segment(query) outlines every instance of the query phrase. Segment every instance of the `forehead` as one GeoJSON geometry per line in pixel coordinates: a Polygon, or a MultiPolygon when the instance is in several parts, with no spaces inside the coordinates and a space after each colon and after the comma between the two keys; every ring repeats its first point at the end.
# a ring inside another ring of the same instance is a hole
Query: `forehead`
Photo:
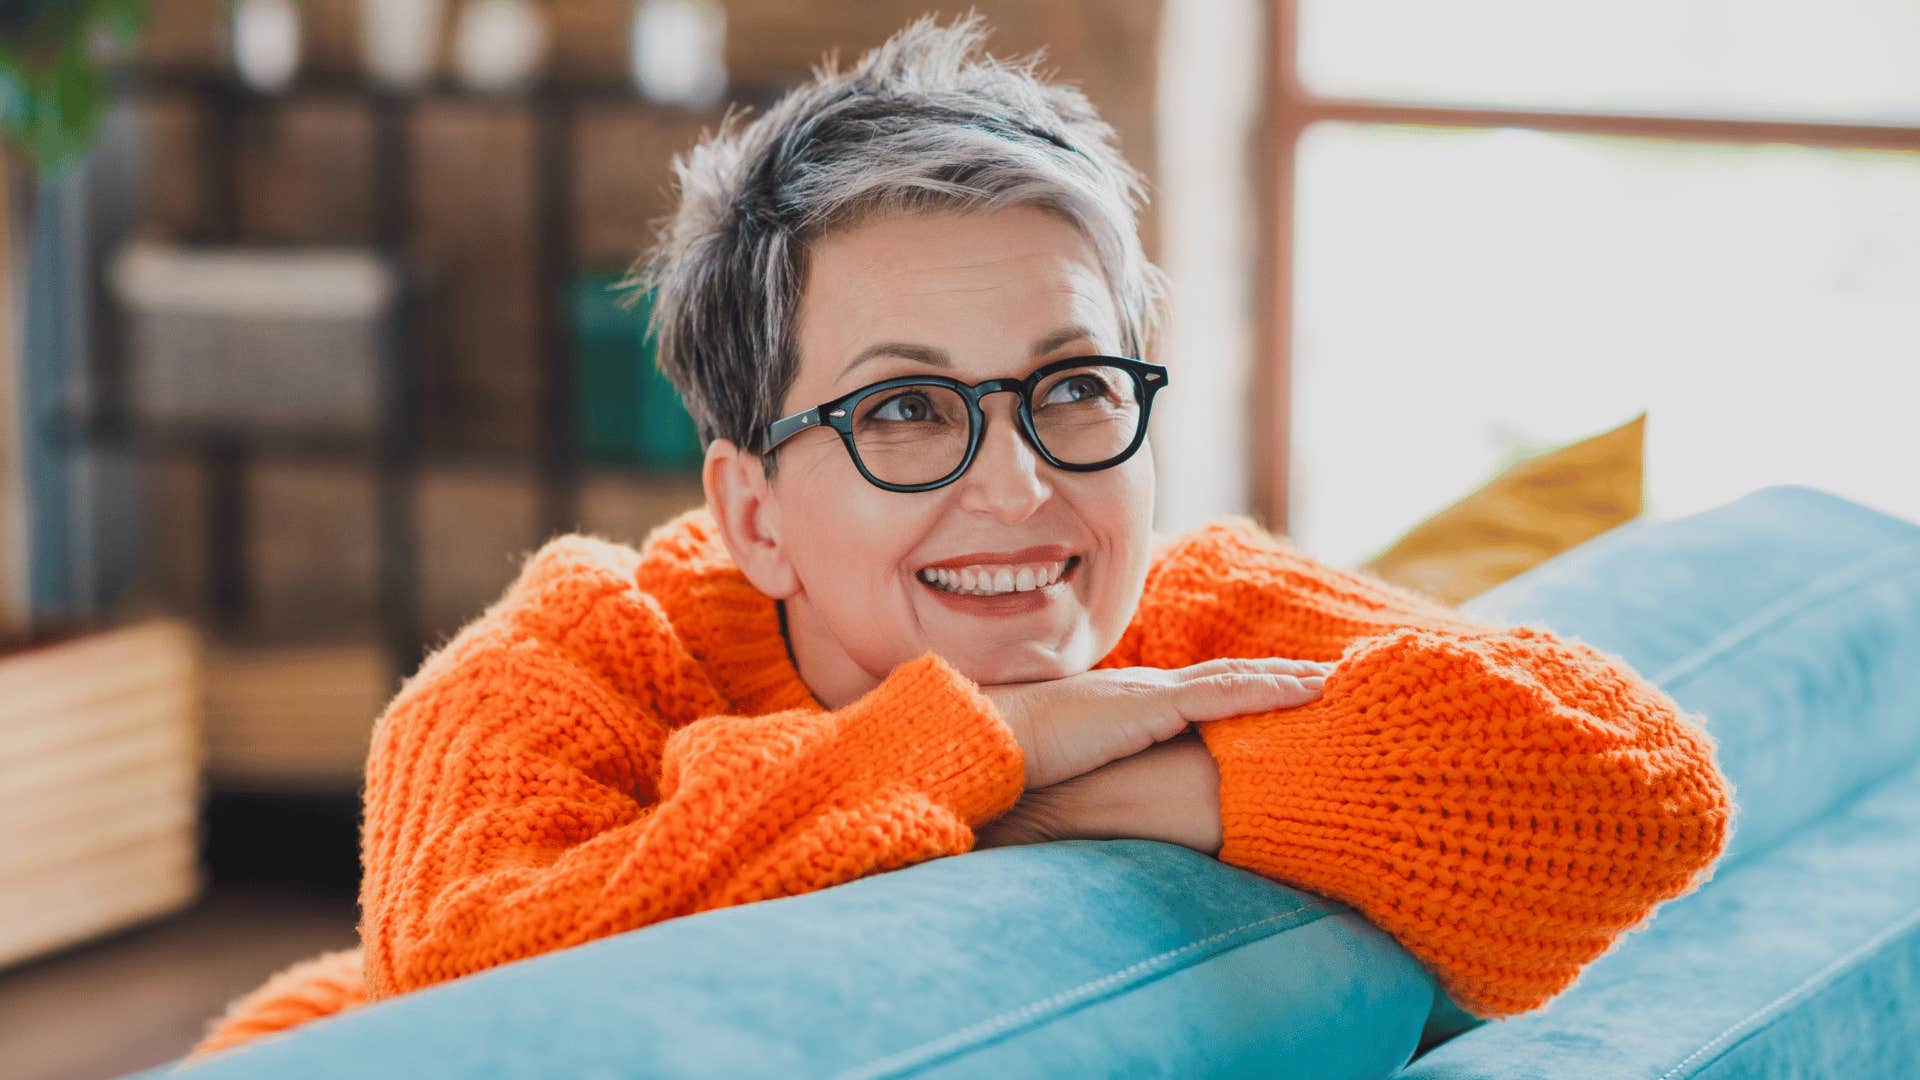
{"type": "MultiPolygon", "coordinates": [[[[1030,206],[980,213],[936,212],[891,214],[823,236],[811,246],[797,332],[801,366],[796,381],[822,388],[837,381],[843,367],[863,350],[881,341],[921,345],[946,352],[957,371],[986,376],[1028,360],[1033,346],[1064,326],[1078,324],[1090,331],[1093,350],[1112,352],[1120,347],[1119,321],[1111,290],[1091,242],[1075,225],[1053,213],[1030,206]]],[[[846,374],[855,383],[885,376],[881,362],[869,362],[846,374]]]]}

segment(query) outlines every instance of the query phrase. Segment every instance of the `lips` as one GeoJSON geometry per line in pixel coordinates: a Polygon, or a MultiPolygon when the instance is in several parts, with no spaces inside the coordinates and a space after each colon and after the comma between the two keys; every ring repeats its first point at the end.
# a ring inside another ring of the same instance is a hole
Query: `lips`
{"type": "Polygon", "coordinates": [[[969,566],[992,565],[1039,564],[1065,561],[1075,554],[1061,544],[1035,546],[1008,552],[979,552],[960,555],[927,564],[920,569],[955,569],[969,566]]]}

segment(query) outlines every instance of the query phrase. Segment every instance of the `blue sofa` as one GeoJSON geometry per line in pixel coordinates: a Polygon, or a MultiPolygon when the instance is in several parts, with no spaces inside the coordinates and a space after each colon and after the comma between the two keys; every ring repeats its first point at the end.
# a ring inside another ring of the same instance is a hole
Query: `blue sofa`
{"type": "Polygon", "coordinates": [[[1290,1075],[1320,1077],[1549,1077],[1920,1076],[1920,527],[1810,488],[1782,485],[1688,518],[1624,525],[1472,601],[1467,610],[1511,622],[1538,622],[1621,657],[1707,721],[1740,805],[1729,850],[1713,879],[1622,940],[1545,1010],[1484,1024],[1455,1010],[1418,963],[1353,910],[1175,847],[1144,841],[1080,842],[974,852],[794,898],[702,914],[506,966],[288,1032],[184,1070],[155,1070],[151,1076],[766,1076],[1290,1075]]]}

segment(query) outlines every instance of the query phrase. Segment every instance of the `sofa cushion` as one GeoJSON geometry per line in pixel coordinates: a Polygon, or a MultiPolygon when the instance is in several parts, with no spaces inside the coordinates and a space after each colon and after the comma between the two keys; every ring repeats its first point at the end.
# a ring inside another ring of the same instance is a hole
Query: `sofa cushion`
{"type": "Polygon", "coordinates": [[[1361,568],[1397,585],[1423,593],[1450,605],[1461,603],[1637,517],[1642,512],[1645,413],[1619,427],[1519,461],[1445,509],[1420,522],[1361,568]]]}

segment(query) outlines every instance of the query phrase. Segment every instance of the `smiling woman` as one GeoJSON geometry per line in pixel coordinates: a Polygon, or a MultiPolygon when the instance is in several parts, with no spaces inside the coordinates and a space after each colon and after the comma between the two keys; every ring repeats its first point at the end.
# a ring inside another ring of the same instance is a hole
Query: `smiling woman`
{"type": "MultiPolygon", "coordinates": [[[[1122,340],[1116,308],[1091,245],[1077,228],[1049,211],[1023,206],[991,212],[894,212],[836,232],[813,245],[797,337],[798,370],[779,408],[858,395],[858,380],[887,374],[880,387],[931,367],[963,383],[1047,373],[1112,371],[1104,385],[1123,399],[1102,410],[1108,446],[1084,473],[1048,464],[1039,415],[1084,408],[1067,400],[1085,386],[1042,377],[1062,400],[1028,409],[1026,392],[992,395],[973,406],[954,388],[938,398],[875,394],[850,404],[850,440],[819,431],[798,433],[777,448],[781,466],[769,477],[762,457],[719,438],[709,448],[705,479],[713,512],[749,580],[783,605],[799,670],[823,703],[836,708],[877,686],[892,669],[926,651],[938,652],[969,678],[987,684],[1057,678],[1088,670],[1116,643],[1144,584],[1154,484],[1151,454],[1121,454],[1143,440],[1144,396],[1128,368],[1097,369],[1076,358],[1122,340]],[[990,601],[934,593],[916,579],[920,569],[958,559],[1013,578],[1034,546],[1050,546],[1079,561],[1073,578],[1030,596],[990,601]],[[952,482],[912,499],[863,479],[925,484],[958,475],[952,482]],[[893,347],[850,370],[840,358],[868,352],[874,342],[914,342],[904,357],[893,347]],[[942,399],[951,415],[946,425],[898,420],[904,407],[939,412],[942,399]],[[1070,324],[1091,330],[1068,338],[1055,329],[1070,324]],[[984,414],[973,437],[969,413],[984,414]],[[938,428],[915,437],[902,428],[938,428]],[[976,619],[997,616],[986,633],[976,619]]],[[[1076,448],[1069,421],[1048,421],[1062,450],[1076,448]]]]}
{"type": "MultiPolygon", "coordinates": [[[[1125,424],[1096,471],[1068,471],[1044,461],[1042,438],[1028,438],[1024,394],[997,394],[978,403],[983,419],[974,454],[966,423],[948,430],[947,449],[934,436],[903,447],[857,406],[850,447],[818,431],[782,444],[780,471],[768,480],[757,458],[720,439],[707,449],[707,499],[749,579],[784,606],[801,675],[830,708],[852,701],[921,651],[936,651],[974,682],[1021,682],[1081,674],[1115,646],[1144,585],[1154,487],[1151,459],[1120,454],[1145,436],[1134,376],[1115,369],[1131,406],[1107,410],[1125,424]],[[973,562],[993,578],[1021,571],[1014,549],[1051,545],[1080,560],[1074,577],[1027,599],[957,600],[915,584],[919,570],[970,552],[1001,552],[973,562]],[[954,482],[909,499],[861,479],[878,469],[918,470],[936,480],[966,468],[954,482]]],[[[1021,379],[1065,361],[1073,371],[1088,371],[1076,354],[1098,354],[1121,338],[1114,300],[1086,235],[1048,210],[1023,207],[987,212],[892,213],[821,239],[814,247],[799,326],[799,367],[782,407],[845,395],[854,379],[838,362],[876,340],[926,342],[949,359],[942,372],[962,380],[1021,379]],[[1061,343],[1052,331],[1068,322],[1093,332],[1061,343]],[[1055,347],[1035,354],[1031,342],[1055,347]]],[[[861,376],[909,371],[925,361],[885,355],[864,366],[861,376]]]]}
{"type": "Polygon", "coordinates": [[[1691,889],[1724,844],[1730,805],[1706,735],[1666,697],[1616,661],[1536,627],[1495,628],[1373,579],[1320,565],[1241,518],[1156,544],[1149,531],[1155,493],[1146,414],[1171,373],[1149,359],[1162,289],[1134,229],[1139,180],[1081,94],[979,53],[981,26],[917,21],[843,74],[828,68],[751,123],[726,126],[677,163],[682,205],[635,281],[656,289],[661,361],[704,433],[706,505],[658,528],[638,548],[582,535],[556,537],[529,559],[509,591],[425,662],[381,715],[367,764],[360,951],[296,969],[234,1006],[202,1051],[516,960],[703,910],[805,892],[987,844],[1121,835],[1176,843],[1355,905],[1434,968],[1454,1002],[1485,1016],[1539,1007],[1660,901],[1691,889]]]}

